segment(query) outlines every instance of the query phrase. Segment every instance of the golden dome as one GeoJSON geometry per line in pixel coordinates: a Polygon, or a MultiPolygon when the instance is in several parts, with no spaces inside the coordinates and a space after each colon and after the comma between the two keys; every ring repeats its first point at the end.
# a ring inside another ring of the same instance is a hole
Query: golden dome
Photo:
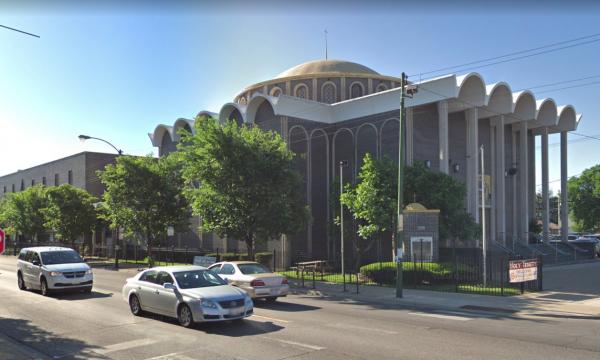
{"type": "Polygon", "coordinates": [[[340,74],[338,75],[346,74],[374,76],[380,76],[380,74],[365,66],[353,62],[336,60],[315,60],[298,65],[287,70],[278,75],[275,79],[278,79],[290,77],[326,74],[340,74]]]}

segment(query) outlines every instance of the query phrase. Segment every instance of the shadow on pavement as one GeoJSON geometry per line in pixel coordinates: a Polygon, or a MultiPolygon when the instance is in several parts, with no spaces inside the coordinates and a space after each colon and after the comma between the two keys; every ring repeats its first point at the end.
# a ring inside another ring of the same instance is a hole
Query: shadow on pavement
{"type": "Polygon", "coordinates": [[[231,337],[241,337],[246,336],[261,335],[282,330],[284,327],[275,324],[271,322],[260,322],[247,319],[240,321],[209,323],[199,324],[195,327],[199,330],[209,334],[221,335],[231,337]]]}
{"type": "Polygon", "coordinates": [[[293,303],[287,302],[280,300],[270,303],[264,300],[254,300],[254,307],[276,311],[293,312],[313,311],[321,309],[320,307],[309,305],[293,303]]]}
{"type": "Polygon", "coordinates": [[[80,340],[68,338],[49,332],[34,325],[29,320],[6,318],[0,317],[0,331],[14,341],[26,347],[32,348],[39,352],[54,358],[85,359],[93,358],[100,359],[106,358],[97,353],[93,352],[97,347],[86,343],[80,340]]]}
{"type": "Polygon", "coordinates": [[[95,291],[90,292],[92,293],[73,292],[55,293],[50,296],[58,300],[74,301],[79,300],[95,299],[112,297],[114,293],[103,293],[95,291]]]}

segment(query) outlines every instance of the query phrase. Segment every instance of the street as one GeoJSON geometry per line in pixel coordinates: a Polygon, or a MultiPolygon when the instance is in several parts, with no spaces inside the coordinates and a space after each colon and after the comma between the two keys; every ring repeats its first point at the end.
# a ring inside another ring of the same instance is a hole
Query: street
{"type": "MultiPolygon", "coordinates": [[[[509,358],[544,359],[600,359],[598,318],[568,317],[518,318],[503,314],[362,304],[299,294],[289,296],[274,304],[256,303],[255,315],[240,323],[201,324],[195,329],[181,328],[175,321],[158,316],[134,317],[121,297],[120,290],[125,278],[135,273],[135,269],[119,270],[95,269],[95,286],[92,294],[63,294],[46,298],[33,291],[20,291],[16,285],[15,258],[2,256],[0,260],[0,290],[3,294],[0,309],[0,334],[12,342],[29,350],[36,358],[121,359],[364,359],[372,358],[389,359],[505,359],[509,358]]],[[[9,359],[1,354],[0,359],[9,359]]]]}

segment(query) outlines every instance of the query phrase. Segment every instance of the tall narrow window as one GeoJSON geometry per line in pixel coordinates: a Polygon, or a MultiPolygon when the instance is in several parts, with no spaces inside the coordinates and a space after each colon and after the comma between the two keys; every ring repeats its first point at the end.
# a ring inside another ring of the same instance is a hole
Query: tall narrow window
{"type": "Polygon", "coordinates": [[[14,193],[15,191],[15,184],[12,184],[11,188],[11,192],[14,193]]]}
{"type": "Polygon", "coordinates": [[[20,189],[22,192],[25,188],[24,181],[22,178],[21,183],[20,189]]]}
{"type": "Polygon", "coordinates": [[[308,97],[308,87],[304,84],[300,84],[298,85],[297,85],[294,92],[294,96],[300,98],[307,99],[308,97]]]}
{"type": "Polygon", "coordinates": [[[72,185],[73,183],[73,177],[72,170],[69,170],[68,173],[68,184],[72,185]]]}
{"type": "Polygon", "coordinates": [[[322,93],[322,100],[324,103],[331,104],[336,102],[336,92],[335,85],[332,83],[327,83],[323,86],[322,93]]]}
{"type": "Polygon", "coordinates": [[[42,185],[46,186],[47,182],[46,181],[46,177],[44,177],[46,176],[42,177],[42,185]]]}
{"type": "Polygon", "coordinates": [[[35,179],[31,179],[31,185],[32,187],[35,186],[35,179]]]}
{"type": "Polygon", "coordinates": [[[7,189],[6,186],[3,186],[3,193],[6,193],[7,189]]]}
{"type": "Polygon", "coordinates": [[[352,99],[360,97],[364,96],[363,95],[363,87],[361,83],[356,82],[352,84],[350,88],[351,97],[352,99]]]}
{"type": "Polygon", "coordinates": [[[54,176],[54,185],[57,186],[59,185],[59,175],[57,172],[54,176]]]}

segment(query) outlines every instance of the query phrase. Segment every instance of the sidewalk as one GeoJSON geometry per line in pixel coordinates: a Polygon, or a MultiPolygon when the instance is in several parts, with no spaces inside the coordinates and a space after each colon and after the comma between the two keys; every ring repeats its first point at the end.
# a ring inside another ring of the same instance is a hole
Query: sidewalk
{"type": "Polygon", "coordinates": [[[583,317],[600,317],[600,298],[594,295],[549,291],[507,297],[409,289],[403,289],[403,298],[396,298],[396,288],[373,286],[360,286],[360,293],[356,295],[356,286],[347,285],[347,292],[343,292],[343,285],[316,281],[316,289],[312,289],[312,282],[306,282],[304,288],[294,281],[290,281],[295,293],[339,300],[352,301],[369,305],[403,305],[413,307],[450,309],[455,310],[459,309],[463,310],[480,311],[520,316],[534,315],[538,316],[583,317]]]}
{"type": "Polygon", "coordinates": [[[13,340],[0,332],[0,360],[23,360],[38,359],[43,360],[51,358],[13,340]]]}

